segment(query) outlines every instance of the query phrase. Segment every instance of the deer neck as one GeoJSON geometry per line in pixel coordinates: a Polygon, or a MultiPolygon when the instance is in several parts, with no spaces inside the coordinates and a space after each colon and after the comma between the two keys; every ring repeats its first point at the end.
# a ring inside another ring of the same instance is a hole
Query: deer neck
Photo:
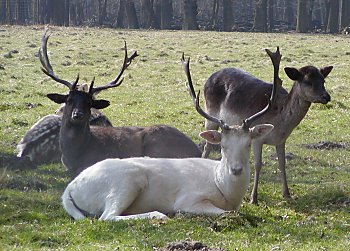
{"type": "Polygon", "coordinates": [[[309,109],[312,103],[308,101],[303,98],[301,94],[302,93],[298,84],[294,82],[294,84],[286,99],[282,113],[283,120],[285,123],[287,127],[291,127],[293,129],[296,127],[305,116],[309,109]]]}
{"type": "Polygon", "coordinates": [[[225,210],[238,210],[237,206],[240,204],[249,186],[250,172],[249,162],[248,159],[242,163],[240,160],[240,163],[230,163],[222,151],[222,159],[217,165],[215,169],[215,182],[219,190],[220,190],[226,201],[226,206],[225,210]],[[241,173],[235,173],[234,169],[236,165],[243,166],[241,173]]]}
{"type": "Polygon", "coordinates": [[[60,132],[60,144],[63,155],[67,155],[78,156],[75,154],[77,154],[83,150],[88,144],[91,138],[91,134],[89,122],[87,120],[85,123],[81,124],[75,124],[68,120],[63,117],[62,124],[60,132]]]}

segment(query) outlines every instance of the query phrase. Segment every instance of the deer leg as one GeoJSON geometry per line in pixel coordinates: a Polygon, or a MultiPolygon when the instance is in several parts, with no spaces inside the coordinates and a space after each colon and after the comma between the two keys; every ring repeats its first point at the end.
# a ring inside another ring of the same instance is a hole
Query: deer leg
{"type": "Polygon", "coordinates": [[[122,220],[139,219],[158,219],[165,220],[169,218],[164,214],[157,211],[153,211],[151,212],[145,213],[132,215],[122,216],[111,216],[107,219],[105,220],[118,221],[122,220]]]}
{"type": "Polygon", "coordinates": [[[253,204],[258,204],[258,198],[257,200],[258,194],[258,186],[260,171],[262,167],[262,144],[258,143],[254,143],[256,144],[253,144],[253,149],[255,168],[254,183],[251,195],[251,198],[250,203],[253,204]]]}
{"type": "Polygon", "coordinates": [[[141,188],[135,184],[131,184],[131,182],[130,181],[128,185],[126,180],[119,186],[124,189],[122,189],[112,192],[106,197],[105,206],[104,205],[105,208],[102,214],[99,219],[100,220],[117,220],[118,216],[122,215],[124,211],[128,209],[130,206],[140,194],[141,190],[141,188]]]}
{"type": "MultiPolygon", "coordinates": [[[[213,145],[207,141],[206,140],[202,154],[202,158],[208,158],[211,151],[212,151],[213,145]]],[[[217,130],[219,129],[219,125],[218,124],[208,120],[205,121],[205,126],[206,130],[217,130]]]]}
{"type": "Polygon", "coordinates": [[[286,164],[285,157],[285,143],[276,146],[276,151],[278,159],[279,167],[281,173],[282,183],[282,189],[283,197],[288,198],[292,197],[291,196],[288,187],[286,174],[285,165],[286,164]]]}
{"type": "Polygon", "coordinates": [[[200,215],[219,215],[224,213],[228,211],[226,211],[213,205],[212,203],[208,202],[202,202],[204,203],[200,203],[196,204],[186,207],[181,208],[178,212],[182,212],[191,214],[200,215]]]}

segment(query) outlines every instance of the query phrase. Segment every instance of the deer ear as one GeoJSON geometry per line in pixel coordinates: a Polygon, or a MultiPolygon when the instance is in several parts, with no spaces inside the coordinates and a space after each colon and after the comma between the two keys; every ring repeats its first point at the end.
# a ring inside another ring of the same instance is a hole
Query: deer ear
{"type": "Polygon", "coordinates": [[[221,133],[215,130],[209,130],[200,133],[199,136],[203,138],[210,143],[215,144],[219,144],[221,141],[221,133]]]}
{"type": "Polygon", "coordinates": [[[108,107],[110,104],[110,102],[106,100],[93,100],[92,105],[93,108],[98,109],[102,109],[108,107]]]}
{"type": "Polygon", "coordinates": [[[53,93],[51,94],[47,94],[47,97],[54,102],[58,104],[61,104],[66,102],[68,97],[68,95],[65,95],[53,93]]]}
{"type": "Polygon", "coordinates": [[[302,80],[303,76],[298,70],[299,69],[288,67],[286,67],[284,68],[285,72],[290,79],[294,81],[302,80]]]}
{"type": "Polygon", "coordinates": [[[324,77],[325,79],[332,70],[333,68],[333,66],[326,66],[328,67],[321,68],[320,71],[321,73],[324,77]]]}
{"type": "Polygon", "coordinates": [[[252,139],[256,139],[257,138],[262,137],[269,133],[273,130],[274,126],[270,124],[259,124],[261,125],[256,125],[256,126],[250,129],[250,132],[252,139]]]}

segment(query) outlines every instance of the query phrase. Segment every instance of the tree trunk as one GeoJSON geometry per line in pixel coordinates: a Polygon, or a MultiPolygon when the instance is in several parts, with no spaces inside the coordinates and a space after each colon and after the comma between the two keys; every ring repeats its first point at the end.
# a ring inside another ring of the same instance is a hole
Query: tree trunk
{"type": "Polygon", "coordinates": [[[76,14],[77,26],[82,25],[84,18],[84,3],[80,0],[78,0],[76,6],[76,14]]]}
{"type": "Polygon", "coordinates": [[[254,22],[253,26],[253,30],[259,32],[267,32],[267,0],[257,0],[256,2],[255,11],[254,22]]]}
{"type": "Polygon", "coordinates": [[[284,0],[284,4],[283,19],[286,22],[291,25],[295,25],[295,17],[293,7],[293,1],[289,0],[284,0]]]}
{"type": "Polygon", "coordinates": [[[198,15],[197,7],[198,9],[196,0],[183,0],[183,21],[182,26],[183,30],[197,30],[199,29],[197,21],[197,13],[198,15]]]}
{"type": "Polygon", "coordinates": [[[268,0],[268,21],[269,25],[268,28],[269,32],[272,32],[274,30],[275,26],[275,21],[274,12],[276,1],[274,0],[268,0]]]}
{"type": "Polygon", "coordinates": [[[73,1],[70,5],[69,9],[69,13],[70,25],[76,26],[77,24],[77,20],[76,3],[73,1]]]}
{"type": "Polygon", "coordinates": [[[309,26],[308,8],[306,8],[308,0],[298,0],[297,15],[297,26],[296,31],[300,33],[304,33],[308,32],[309,28],[309,26]]]}
{"type": "Polygon", "coordinates": [[[161,0],[161,29],[170,29],[171,27],[171,23],[173,15],[172,0],[161,0]]]}
{"type": "Polygon", "coordinates": [[[142,16],[141,14],[142,20],[142,27],[146,29],[153,28],[157,28],[156,25],[156,21],[155,14],[153,8],[153,1],[147,0],[141,0],[141,10],[142,16]]]}
{"type": "Polygon", "coordinates": [[[339,0],[329,0],[329,16],[327,26],[327,30],[325,30],[329,33],[338,33],[339,31],[339,0]]]}
{"type": "Polygon", "coordinates": [[[1,1],[0,4],[0,22],[1,24],[5,24],[6,22],[6,14],[7,10],[6,5],[6,1],[1,1]]]}
{"type": "Polygon", "coordinates": [[[107,9],[107,0],[99,0],[98,3],[99,13],[98,17],[98,21],[99,25],[103,25],[104,21],[106,20],[107,12],[106,7],[107,9]]]}
{"type": "Polygon", "coordinates": [[[341,27],[342,29],[346,27],[350,26],[350,0],[342,0],[342,4],[341,21],[341,27]]]}
{"type": "Polygon", "coordinates": [[[223,3],[223,30],[226,31],[231,31],[234,23],[233,11],[232,0],[224,0],[223,3]]]}
{"type": "Polygon", "coordinates": [[[51,22],[52,17],[53,13],[54,5],[53,1],[47,0],[46,0],[45,11],[44,13],[47,13],[45,14],[45,18],[44,22],[47,24],[51,22]]]}
{"type": "Polygon", "coordinates": [[[218,16],[220,4],[218,0],[214,0],[213,3],[212,8],[212,12],[210,21],[208,26],[209,26],[208,28],[212,30],[215,30],[217,25],[218,20],[218,16]]]}
{"type": "Polygon", "coordinates": [[[310,27],[312,29],[316,29],[315,25],[313,25],[313,18],[314,2],[316,1],[312,0],[309,0],[308,13],[308,20],[309,24],[308,25],[310,31],[310,27]]]}
{"type": "Polygon", "coordinates": [[[124,28],[124,20],[126,9],[125,0],[120,0],[119,3],[119,8],[117,14],[118,12],[117,16],[116,25],[117,28],[124,28]]]}
{"type": "Polygon", "coordinates": [[[152,0],[153,2],[153,9],[155,17],[155,24],[157,29],[160,29],[161,25],[161,4],[162,0],[152,0]]]}
{"type": "Polygon", "coordinates": [[[64,26],[65,14],[65,1],[61,0],[59,1],[52,1],[53,6],[52,11],[53,11],[52,20],[53,24],[62,26],[63,24],[64,26]]]}
{"type": "Polygon", "coordinates": [[[64,26],[69,26],[70,23],[69,18],[70,4],[70,0],[65,0],[65,5],[64,9],[65,7],[64,18],[64,26]]]}
{"type": "Polygon", "coordinates": [[[128,28],[133,29],[139,29],[139,25],[136,13],[135,5],[133,1],[131,0],[126,0],[126,6],[125,4],[126,14],[127,18],[128,28]]]}

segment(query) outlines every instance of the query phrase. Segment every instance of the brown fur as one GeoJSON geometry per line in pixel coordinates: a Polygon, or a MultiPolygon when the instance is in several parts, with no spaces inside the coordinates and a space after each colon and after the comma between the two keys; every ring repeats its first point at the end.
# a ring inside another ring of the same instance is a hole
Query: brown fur
{"type": "MultiPolygon", "coordinates": [[[[293,130],[303,119],[312,103],[321,103],[325,104],[330,101],[330,97],[324,86],[324,80],[333,68],[331,66],[320,69],[310,66],[306,66],[298,70],[294,68],[284,68],[287,74],[294,82],[292,89],[289,93],[280,86],[277,90],[276,102],[273,109],[269,110],[265,115],[255,121],[252,126],[263,123],[269,123],[274,125],[274,130],[265,137],[258,141],[253,141],[253,147],[255,162],[255,175],[254,186],[250,202],[257,203],[257,190],[259,175],[262,164],[262,160],[261,153],[263,144],[275,145],[279,162],[279,167],[282,173],[283,193],[284,197],[290,197],[285,172],[285,142],[293,130]]],[[[210,76],[205,85],[204,92],[207,112],[213,116],[218,116],[229,124],[241,124],[244,119],[262,109],[267,105],[267,97],[269,97],[272,89],[272,84],[267,83],[239,69],[233,68],[227,68],[219,71],[210,76]]],[[[219,129],[216,124],[206,121],[206,129],[219,129]]],[[[208,157],[211,146],[207,143],[203,152],[203,157],[208,157]]]]}

